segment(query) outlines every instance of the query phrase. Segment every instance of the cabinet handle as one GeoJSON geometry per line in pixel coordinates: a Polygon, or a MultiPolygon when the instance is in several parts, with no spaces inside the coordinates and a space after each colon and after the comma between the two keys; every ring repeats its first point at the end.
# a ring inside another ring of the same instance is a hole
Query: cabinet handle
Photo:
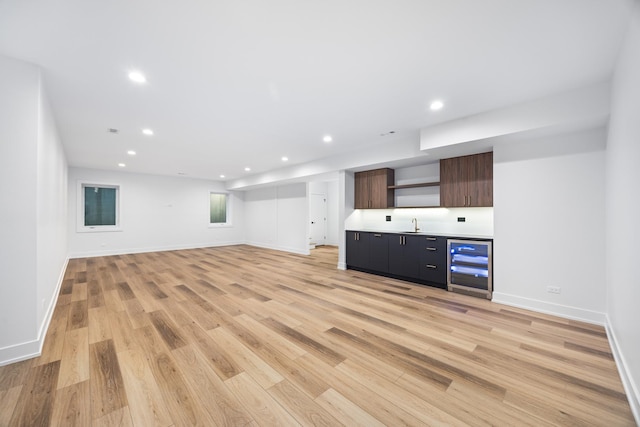
{"type": "Polygon", "coordinates": [[[399,244],[402,245],[403,243],[403,236],[399,236],[399,244]]]}
{"type": "Polygon", "coordinates": [[[437,266],[429,264],[427,264],[426,267],[432,269],[437,269],[437,266]]]}
{"type": "Polygon", "coordinates": [[[381,234],[373,234],[374,237],[381,237],[381,234]]]}
{"type": "Polygon", "coordinates": [[[427,247],[426,250],[431,251],[437,251],[437,248],[431,247],[427,247]]]}
{"type": "Polygon", "coordinates": [[[434,237],[426,237],[426,240],[432,241],[436,241],[438,239],[434,237]]]}
{"type": "Polygon", "coordinates": [[[471,206],[471,196],[468,196],[468,206],[471,206]]]}

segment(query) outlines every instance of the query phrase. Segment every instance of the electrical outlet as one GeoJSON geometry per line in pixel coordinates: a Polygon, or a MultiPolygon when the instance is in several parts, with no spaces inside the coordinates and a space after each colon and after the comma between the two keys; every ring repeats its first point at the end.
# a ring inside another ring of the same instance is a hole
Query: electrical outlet
{"type": "Polygon", "coordinates": [[[552,286],[547,286],[547,292],[550,293],[559,294],[561,293],[561,289],[560,287],[552,286]]]}
{"type": "Polygon", "coordinates": [[[391,216],[389,215],[386,216],[386,220],[387,222],[391,221],[391,216]]]}

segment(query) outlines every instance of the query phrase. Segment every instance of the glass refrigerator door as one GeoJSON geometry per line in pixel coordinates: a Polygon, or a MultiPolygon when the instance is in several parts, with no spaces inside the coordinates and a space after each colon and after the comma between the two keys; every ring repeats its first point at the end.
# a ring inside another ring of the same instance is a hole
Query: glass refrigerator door
{"type": "Polygon", "coordinates": [[[491,242],[478,241],[449,240],[449,285],[457,285],[491,292],[491,242]]]}

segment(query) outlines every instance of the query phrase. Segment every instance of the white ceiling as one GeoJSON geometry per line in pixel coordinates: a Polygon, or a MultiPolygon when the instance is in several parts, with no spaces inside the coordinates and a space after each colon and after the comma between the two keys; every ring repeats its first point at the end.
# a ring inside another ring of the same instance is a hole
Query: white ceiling
{"type": "Polygon", "coordinates": [[[126,171],[217,179],[223,172],[228,180],[283,167],[282,155],[290,158],[288,166],[376,146],[387,138],[379,135],[394,130],[394,137],[417,136],[420,129],[438,123],[609,79],[627,21],[632,0],[333,0],[194,0],[185,2],[164,0],[0,0],[0,54],[40,65],[70,166],[117,170],[119,161],[127,164],[126,171]],[[136,86],[126,76],[134,68],[146,73],[148,84],[136,86]],[[429,103],[442,98],[446,108],[431,113],[429,103]],[[156,131],[152,138],[140,134],[146,126],[156,131]],[[334,141],[328,144],[322,141],[323,134],[332,134],[334,141]],[[107,128],[119,128],[119,134],[108,134],[107,128]],[[127,156],[127,150],[136,150],[136,157],[127,156]]]}

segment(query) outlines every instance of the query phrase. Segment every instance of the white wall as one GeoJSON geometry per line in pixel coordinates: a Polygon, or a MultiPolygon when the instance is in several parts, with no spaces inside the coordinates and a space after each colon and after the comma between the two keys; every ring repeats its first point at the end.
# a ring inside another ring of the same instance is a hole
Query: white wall
{"type": "Polygon", "coordinates": [[[346,270],[346,239],[345,230],[348,229],[348,223],[347,219],[355,212],[354,206],[355,198],[355,187],[354,172],[340,171],[338,177],[339,177],[338,184],[339,190],[338,213],[339,218],[341,219],[338,232],[339,236],[338,269],[346,270]]]}
{"type": "Polygon", "coordinates": [[[222,182],[194,179],[75,168],[70,168],[68,190],[69,213],[68,217],[69,243],[70,257],[79,257],[216,246],[245,243],[244,227],[243,194],[238,192],[231,192],[231,227],[209,227],[209,191],[226,191],[222,182]],[[120,210],[122,231],[108,232],[77,232],[78,181],[100,184],[114,184],[120,186],[120,210]]]}
{"type": "Polygon", "coordinates": [[[0,160],[0,195],[3,201],[0,211],[0,278],[0,365],[38,355],[41,349],[66,261],[66,162],[51,113],[41,86],[40,70],[30,64],[0,56],[0,160]]]}
{"type": "Polygon", "coordinates": [[[58,291],[57,285],[62,282],[68,254],[67,233],[67,172],[68,168],[64,151],[47,97],[42,89],[40,102],[37,167],[37,275],[37,321],[40,328],[39,334],[43,337],[46,332],[44,328],[48,323],[47,315],[51,315],[54,309],[58,291]]]}
{"type": "Polygon", "coordinates": [[[502,143],[494,147],[494,301],[603,324],[605,308],[604,264],[605,250],[604,213],[604,172],[605,160],[604,148],[606,137],[604,129],[538,140],[502,143]],[[547,292],[547,286],[561,287],[561,294],[554,294],[547,292]]]}
{"type": "Polygon", "coordinates": [[[640,181],[640,61],[640,7],[637,1],[630,26],[614,74],[612,93],[612,106],[606,157],[606,202],[607,254],[606,269],[608,330],[621,374],[636,420],[640,424],[640,333],[637,328],[640,323],[640,276],[637,271],[638,261],[638,243],[640,239],[640,199],[637,194],[640,181]]]}
{"type": "Polygon", "coordinates": [[[0,56],[0,162],[0,194],[3,200],[0,216],[0,266],[0,362],[19,355],[8,348],[37,339],[37,318],[36,311],[37,289],[37,272],[36,246],[37,242],[36,215],[37,201],[36,188],[37,178],[36,167],[38,124],[38,109],[39,72],[35,67],[0,56]]]}
{"type": "Polygon", "coordinates": [[[341,222],[339,216],[339,200],[340,194],[338,186],[338,180],[327,182],[327,235],[326,244],[337,246],[339,243],[339,227],[341,222]]]}
{"type": "Polygon", "coordinates": [[[256,246],[304,254],[309,254],[308,241],[308,215],[307,184],[302,183],[246,191],[244,197],[245,203],[246,239],[247,243],[256,246]]]}

